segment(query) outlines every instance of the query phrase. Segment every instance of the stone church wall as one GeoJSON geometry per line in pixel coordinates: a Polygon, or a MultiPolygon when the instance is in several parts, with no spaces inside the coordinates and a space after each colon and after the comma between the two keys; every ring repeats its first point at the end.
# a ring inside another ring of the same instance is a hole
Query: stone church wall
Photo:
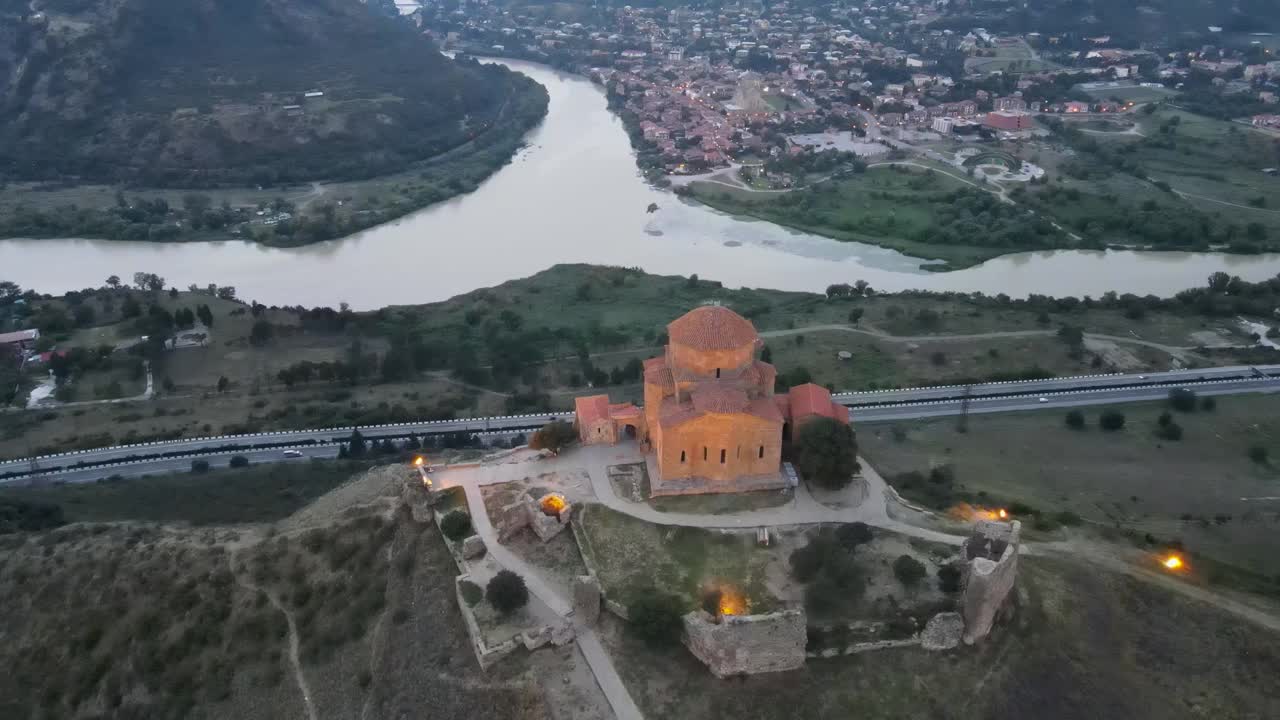
{"type": "Polygon", "coordinates": [[[704,492],[717,492],[714,481],[727,481],[744,476],[779,473],[781,458],[781,427],[766,420],[742,413],[728,414],[710,414],[663,430],[659,459],[659,474],[664,480],[685,477],[703,478],[712,481],[704,492]],[[720,450],[726,452],[726,463],[720,463],[720,450]],[[680,462],[680,451],[686,452],[685,462],[680,462]],[[761,446],[765,448],[763,458],[758,454],[761,446]],[[706,447],[706,460],[702,457],[706,447]]]}

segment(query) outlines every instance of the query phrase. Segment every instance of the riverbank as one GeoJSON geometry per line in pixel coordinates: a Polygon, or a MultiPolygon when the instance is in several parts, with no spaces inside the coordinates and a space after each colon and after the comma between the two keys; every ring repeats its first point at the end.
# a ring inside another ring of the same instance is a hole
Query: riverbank
{"type": "Polygon", "coordinates": [[[689,183],[685,193],[695,200],[728,214],[751,217],[845,242],[866,243],[935,261],[922,267],[937,272],[964,269],[1009,253],[1053,249],[1078,249],[1081,244],[1030,213],[1000,200],[999,196],[953,176],[927,168],[918,169],[882,166],[826,179],[817,184],[788,191],[759,191],[715,178],[689,183]],[[986,219],[978,224],[975,215],[986,219]],[[959,241],[969,235],[970,242],[959,241]]]}
{"type": "Polygon", "coordinates": [[[510,73],[509,96],[488,129],[459,146],[398,173],[364,179],[272,187],[208,188],[139,188],[97,184],[9,183],[0,197],[0,238],[53,238],[78,237],[121,241],[182,242],[245,240],[271,247],[295,247],[348,236],[401,218],[413,212],[475,191],[481,183],[512,161],[530,131],[543,121],[550,101],[545,88],[526,76],[510,73]]]}
{"type": "Polygon", "coordinates": [[[0,266],[4,279],[52,293],[98,286],[111,273],[127,279],[140,270],[159,274],[179,288],[213,282],[236,286],[240,297],[271,305],[335,306],[344,302],[358,310],[439,301],[483,287],[494,286],[564,262],[639,268],[654,274],[711,276],[729,286],[812,292],[862,278],[881,291],[921,289],[1010,295],[1099,296],[1109,291],[1169,297],[1219,271],[1257,282],[1276,275],[1280,255],[1248,256],[1201,253],[1114,251],[1046,251],[1005,255],[965,270],[931,274],[923,260],[867,243],[838,241],[749,218],[732,216],[654,188],[637,172],[634,152],[620,120],[608,110],[603,89],[582,78],[536,64],[508,61],[506,65],[549,90],[548,116],[523,140],[526,149],[472,192],[349,236],[299,247],[275,248],[245,240],[174,243],[93,240],[78,238],[0,240],[0,266]]]}

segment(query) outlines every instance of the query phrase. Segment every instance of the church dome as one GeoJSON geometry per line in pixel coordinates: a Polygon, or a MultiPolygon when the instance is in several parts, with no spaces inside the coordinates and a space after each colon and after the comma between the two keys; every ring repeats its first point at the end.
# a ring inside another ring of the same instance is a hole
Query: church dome
{"type": "Polygon", "coordinates": [[[671,342],[697,350],[724,350],[735,349],[754,344],[759,337],[751,322],[729,309],[721,306],[704,306],[690,311],[668,325],[668,336],[671,342]]]}

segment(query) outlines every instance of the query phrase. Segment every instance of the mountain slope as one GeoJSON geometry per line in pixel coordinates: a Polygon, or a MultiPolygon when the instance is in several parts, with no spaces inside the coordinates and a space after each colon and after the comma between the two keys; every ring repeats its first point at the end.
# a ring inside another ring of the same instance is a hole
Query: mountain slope
{"type": "Polygon", "coordinates": [[[7,179],[119,182],[157,186],[210,186],[361,178],[402,170],[412,163],[460,145],[498,123],[511,122],[511,99],[542,91],[530,80],[501,68],[454,62],[443,56],[408,24],[354,0],[33,0],[0,0],[0,176],[7,179]]]}
{"type": "Polygon", "coordinates": [[[1273,0],[1032,0],[1013,2],[1006,0],[974,0],[963,5],[953,4],[954,13],[971,16],[972,22],[1003,32],[1039,32],[1050,34],[1111,35],[1114,41],[1129,45],[1144,42],[1166,42],[1185,34],[1205,35],[1209,26],[1219,26],[1230,32],[1260,32],[1280,29],[1280,5],[1273,0]]]}

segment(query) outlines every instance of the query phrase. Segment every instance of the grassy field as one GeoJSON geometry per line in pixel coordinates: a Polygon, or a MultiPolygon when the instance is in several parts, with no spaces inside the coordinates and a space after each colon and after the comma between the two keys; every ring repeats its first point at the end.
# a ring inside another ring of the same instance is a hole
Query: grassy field
{"type": "Polygon", "coordinates": [[[861,174],[822,183],[814,188],[794,193],[753,193],[714,183],[696,182],[691,184],[694,198],[721,211],[754,217],[841,240],[869,243],[898,250],[909,255],[946,261],[948,269],[965,267],[1010,251],[1005,249],[955,245],[943,245],[919,241],[916,236],[936,224],[939,205],[945,194],[971,186],[947,175],[920,170],[882,167],[871,169],[861,174]],[[811,201],[795,206],[788,204],[804,196],[811,196],[811,201]]]}
{"type": "Polygon", "coordinates": [[[1020,338],[1000,338],[965,340],[919,340],[908,342],[894,341],[839,331],[815,331],[796,335],[771,338],[767,341],[775,364],[783,374],[805,369],[816,383],[850,391],[960,382],[967,379],[1017,375],[1035,369],[1061,376],[1088,374],[1113,370],[1126,371],[1169,370],[1172,359],[1167,353],[1144,346],[1118,346],[1096,367],[1092,351],[1073,358],[1066,344],[1051,335],[1020,338]],[[840,359],[837,354],[843,350],[852,354],[849,360],[840,359]]]}
{"type": "Polygon", "coordinates": [[[860,450],[886,478],[908,471],[927,471],[932,465],[951,465],[961,491],[984,504],[1018,501],[1048,512],[1073,511],[1095,526],[1127,529],[1165,541],[1180,540],[1191,551],[1270,577],[1280,573],[1274,537],[1280,520],[1280,507],[1270,498],[1279,495],[1280,474],[1275,457],[1280,437],[1280,406],[1272,396],[1246,395],[1218,398],[1216,410],[1172,414],[1185,433],[1179,442],[1157,437],[1158,416],[1167,409],[1159,402],[1116,407],[1127,417],[1123,431],[1105,432],[1097,427],[1100,408],[1083,408],[1088,428],[1074,431],[1064,425],[1065,410],[971,416],[965,433],[957,432],[955,419],[922,420],[897,424],[898,434],[882,423],[859,427],[860,450]],[[1247,452],[1256,445],[1271,449],[1269,465],[1252,461],[1247,452]]]}
{"type": "Polygon", "coordinates": [[[1153,179],[1164,180],[1177,190],[1243,206],[1238,208],[1196,198],[1187,199],[1207,212],[1220,212],[1237,222],[1258,222],[1280,229],[1280,181],[1261,172],[1263,168],[1276,166],[1280,158],[1273,138],[1240,125],[1169,108],[1163,108],[1142,120],[1143,132],[1157,134],[1161,125],[1177,118],[1174,148],[1160,148],[1142,144],[1136,157],[1153,179]],[[1259,198],[1266,200],[1264,207],[1254,208],[1249,204],[1259,198]]]}
{"type": "Polygon", "coordinates": [[[981,54],[965,59],[965,68],[966,72],[991,73],[997,72],[1010,73],[1034,72],[1059,68],[1057,64],[1035,58],[1031,47],[1024,42],[982,49],[981,54]]]}
{"type": "Polygon", "coordinates": [[[202,474],[185,473],[97,483],[0,489],[0,499],[56,504],[62,507],[66,522],[107,522],[129,520],[169,523],[184,522],[199,525],[251,522],[271,522],[284,518],[364,470],[368,464],[352,461],[312,461],[294,464],[276,463],[239,468],[216,469],[202,474]]]}
{"type": "Polygon", "coordinates": [[[752,611],[769,611],[778,601],[765,589],[764,566],[770,559],[769,551],[756,549],[753,535],[714,532],[695,528],[657,526],[614,511],[600,505],[591,504],[579,509],[580,532],[586,541],[583,548],[588,563],[595,571],[608,598],[627,605],[637,592],[651,586],[674,593],[687,600],[690,610],[696,606],[704,583],[728,583],[744,591],[752,611]]]}
{"type": "MultiPolygon", "coordinates": [[[[1087,178],[1056,172],[1060,161],[1074,157],[1049,148],[1039,153],[1042,163],[1052,174],[1056,182],[1037,189],[1035,195],[1050,193],[1053,200],[1037,206],[1070,227],[1083,231],[1092,221],[1107,226],[1109,217],[1130,215],[1146,204],[1169,214],[1205,213],[1205,221],[1219,225],[1236,224],[1243,230],[1250,222],[1262,225],[1273,240],[1280,227],[1280,183],[1260,171],[1280,162],[1273,138],[1236,124],[1161,106],[1152,114],[1140,112],[1123,117],[1136,123],[1136,133],[1094,132],[1082,136],[1103,144],[1108,151],[1115,152],[1145,173],[1145,180],[1128,173],[1105,171],[1090,172],[1087,178]],[[1155,185],[1155,181],[1166,183],[1174,192],[1165,192],[1155,185]],[[1065,196],[1058,189],[1073,189],[1076,194],[1065,196]]],[[[1118,243],[1134,241],[1125,235],[1100,235],[1102,240],[1118,243]]],[[[1090,234],[1099,235],[1101,228],[1094,228],[1090,234]]]]}
{"type": "Polygon", "coordinates": [[[1137,86],[1130,87],[1104,88],[1089,90],[1084,92],[1099,101],[1115,100],[1138,103],[1155,102],[1168,99],[1179,95],[1177,91],[1166,88],[1157,88],[1137,86]]]}
{"type": "Polygon", "coordinates": [[[718,681],[682,647],[653,650],[614,624],[603,633],[629,690],[647,716],[683,720],[736,717],[771,720],[805,717],[854,717],[882,720],[907,718],[1004,720],[1021,716],[1052,720],[1091,720],[1104,717],[1143,720],[1190,720],[1203,717],[1268,718],[1280,711],[1274,671],[1280,668],[1274,636],[1205,606],[1125,578],[1062,562],[1029,557],[1020,564],[1017,617],[982,644],[943,654],[915,649],[880,651],[831,660],[811,660],[795,671],[718,681]]]}
{"type": "Polygon", "coordinates": [[[418,523],[381,488],[347,488],[308,506],[275,531],[254,523],[266,519],[258,503],[284,513],[268,478],[261,489],[233,483],[226,492],[177,484],[173,509],[156,512],[161,495],[144,481],[124,483],[98,499],[106,510],[95,517],[114,520],[215,520],[235,525],[210,525],[197,529],[126,522],[78,524],[40,533],[0,536],[0,599],[8,609],[0,623],[6,639],[0,657],[9,671],[0,678],[0,715],[6,718],[90,717],[103,711],[119,717],[272,719],[306,717],[298,676],[310,687],[310,701],[324,717],[400,717],[427,706],[442,717],[490,717],[505,720],[543,720],[550,717],[547,703],[566,695],[565,682],[539,691],[532,677],[565,678],[574,671],[571,657],[558,653],[515,657],[485,673],[478,668],[454,600],[452,559],[433,527],[418,523]],[[200,502],[215,506],[218,518],[208,518],[200,502]],[[289,650],[294,638],[299,648],[296,663],[289,650]]]}

